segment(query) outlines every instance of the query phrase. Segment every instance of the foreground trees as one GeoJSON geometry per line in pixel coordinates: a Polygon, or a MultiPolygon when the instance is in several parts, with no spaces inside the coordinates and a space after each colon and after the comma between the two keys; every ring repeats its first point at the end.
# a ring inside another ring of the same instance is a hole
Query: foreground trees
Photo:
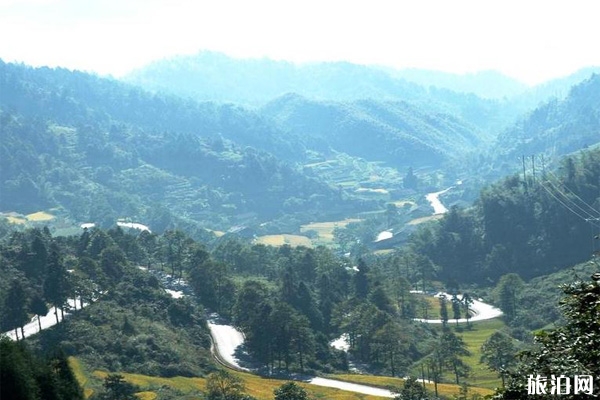
{"type": "Polygon", "coordinates": [[[545,393],[536,393],[536,398],[545,399],[555,398],[555,394],[551,393],[552,376],[558,377],[563,376],[571,380],[572,385],[568,393],[561,394],[560,399],[572,399],[587,398],[582,396],[600,396],[600,388],[595,381],[593,385],[579,387],[579,393],[575,393],[577,388],[574,384],[575,377],[591,376],[593,380],[600,375],[600,273],[595,273],[590,281],[576,282],[572,284],[563,286],[565,296],[560,305],[567,324],[551,331],[542,331],[536,335],[537,348],[523,353],[521,362],[516,370],[510,377],[505,390],[501,390],[496,398],[517,400],[531,398],[531,389],[540,389],[532,386],[530,378],[542,377],[547,379],[545,393]],[[594,390],[584,391],[580,389],[592,389],[594,390]]]}
{"type": "Polygon", "coordinates": [[[23,343],[16,343],[7,338],[0,338],[0,399],[25,400],[50,399],[55,400],[84,400],[83,392],[76,380],[69,366],[65,355],[61,353],[55,353],[50,358],[35,357],[23,343]]]}
{"type": "Polygon", "coordinates": [[[488,367],[490,369],[498,373],[502,380],[502,386],[505,387],[505,380],[509,370],[515,365],[517,360],[515,356],[516,350],[511,338],[507,335],[499,331],[497,331],[490,336],[483,344],[481,348],[481,362],[485,363],[488,367]]]}
{"type": "Polygon", "coordinates": [[[231,373],[224,370],[220,370],[210,374],[207,379],[206,388],[207,392],[206,395],[208,400],[253,400],[254,398],[245,394],[244,393],[245,388],[241,379],[231,373]]]}
{"type": "Polygon", "coordinates": [[[104,379],[103,388],[104,390],[98,397],[99,400],[136,400],[138,397],[135,396],[136,390],[135,386],[125,381],[122,375],[118,374],[110,374],[104,379]]]}
{"type": "Polygon", "coordinates": [[[287,382],[278,388],[274,390],[275,397],[274,400],[308,400],[309,398],[307,393],[302,387],[297,384],[293,382],[287,382]]]}

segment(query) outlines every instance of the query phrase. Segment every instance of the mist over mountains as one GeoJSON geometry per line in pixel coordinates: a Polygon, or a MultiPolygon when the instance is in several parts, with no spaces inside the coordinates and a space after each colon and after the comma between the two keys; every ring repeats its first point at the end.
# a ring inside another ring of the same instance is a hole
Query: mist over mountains
{"type": "MultiPolygon", "coordinates": [[[[372,374],[412,375],[463,336],[471,335],[469,346],[501,331],[525,343],[530,333],[559,319],[555,306],[532,307],[544,303],[554,281],[573,277],[570,266],[590,260],[590,228],[598,218],[600,162],[600,76],[586,74],[551,83],[532,91],[493,73],[459,79],[440,74],[429,87],[395,77],[383,70],[341,63],[314,65],[307,69],[266,60],[236,61],[213,55],[190,59],[163,76],[165,65],[151,66],[142,85],[75,71],[0,62],[0,302],[0,326],[16,333],[32,316],[48,313],[46,303],[61,308],[76,295],[93,303],[55,327],[27,340],[42,348],[63,343],[74,363],[86,364],[80,385],[102,394],[101,371],[123,371],[155,377],[212,377],[215,369],[206,322],[208,311],[233,320],[244,334],[245,349],[259,363],[284,372],[347,373],[351,356],[372,374]],[[467,291],[501,307],[505,317],[471,326],[467,291]],[[463,300],[433,301],[424,293],[460,290],[463,300]],[[346,353],[332,347],[332,340],[358,335],[346,353]],[[443,331],[414,320],[438,315],[445,321],[443,331]],[[441,194],[448,211],[438,212],[427,199],[441,194]],[[462,302],[466,307],[467,330],[459,324],[462,302]],[[490,94],[467,92],[471,84],[490,94]],[[530,290],[521,279],[537,279],[530,290]],[[382,356],[395,345],[393,360],[382,356]],[[450,302],[456,325],[448,323],[450,302]]],[[[468,377],[443,359],[446,375],[434,379],[467,384],[492,381],[477,363],[468,377]]],[[[181,393],[161,382],[159,394],[178,399],[181,393]]],[[[590,263],[578,267],[589,276],[590,263]]],[[[463,351],[453,362],[468,360],[463,351]]],[[[259,398],[271,399],[271,389],[259,398]]],[[[153,395],[156,386],[144,386],[153,395]]]]}
{"type": "Polygon", "coordinates": [[[469,176],[485,181],[485,171],[497,170],[492,176],[510,172],[514,163],[506,161],[523,153],[550,154],[557,157],[597,142],[597,76],[573,88],[566,98],[548,98],[546,92],[559,90],[587,76],[587,72],[539,87],[534,95],[507,78],[491,73],[460,77],[424,71],[409,71],[401,78],[381,69],[345,63],[299,65],[268,60],[236,60],[214,52],[157,62],[124,78],[125,82],[65,69],[36,68],[1,62],[0,70],[2,82],[2,204],[5,211],[33,210],[58,204],[82,222],[102,213],[164,220],[157,225],[166,226],[164,211],[190,222],[232,226],[238,218],[256,223],[274,218],[289,218],[290,212],[305,220],[382,208],[381,199],[356,194],[365,189],[402,190],[401,178],[409,168],[446,171],[436,183],[469,176]],[[338,160],[344,160],[335,179],[303,166],[316,162],[338,160]],[[498,84],[515,93],[514,97],[494,98],[491,88],[486,99],[468,91],[475,81],[480,91],[498,84]],[[397,170],[393,181],[368,181],[380,165],[397,170]],[[536,109],[525,106],[537,96],[546,100],[536,109]],[[429,88],[407,80],[424,81],[429,74],[432,83],[429,88]],[[356,167],[360,162],[370,163],[371,173],[356,167]]]}

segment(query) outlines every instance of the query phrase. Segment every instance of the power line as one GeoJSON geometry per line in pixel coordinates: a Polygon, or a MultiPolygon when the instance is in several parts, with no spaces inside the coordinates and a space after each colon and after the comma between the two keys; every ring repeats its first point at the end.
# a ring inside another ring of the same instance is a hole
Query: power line
{"type": "Polygon", "coordinates": [[[542,184],[541,187],[564,207],[570,211],[572,213],[584,221],[588,222],[592,225],[596,227],[600,228],[600,224],[595,223],[594,221],[598,221],[600,219],[598,218],[590,218],[581,215],[553,193],[546,186],[542,184]]]}
{"type": "MultiPolygon", "coordinates": [[[[600,211],[598,211],[593,207],[586,202],[579,196],[563,183],[563,187],[571,194],[592,211],[591,215],[595,215],[600,216],[600,211]]],[[[560,179],[551,171],[548,171],[551,176],[558,182],[560,183],[560,179]]]]}
{"type": "Polygon", "coordinates": [[[592,212],[584,209],[579,205],[570,197],[565,193],[555,184],[551,180],[546,180],[546,183],[549,183],[555,191],[559,193],[559,195],[573,207],[574,207],[581,211],[587,218],[594,219],[600,217],[600,214],[597,214],[596,210],[580,199],[586,206],[592,210],[592,212]]]}

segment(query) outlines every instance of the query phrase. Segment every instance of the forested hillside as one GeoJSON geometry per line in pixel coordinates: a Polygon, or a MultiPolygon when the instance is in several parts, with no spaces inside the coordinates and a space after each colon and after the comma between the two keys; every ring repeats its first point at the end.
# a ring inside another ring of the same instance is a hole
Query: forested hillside
{"type": "Polygon", "coordinates": [[[482,144],[487,135],[447,114],[426,112],[405,103],[365,101],[348,104],[311,103],[292,96],[277,100],[260,113],[230,104],[202,103],[148,92],[116,81],[78,72],[1,63],[0,68],[3,89],[0,100],[3,140],[1,145],[2,191],[2,210],[24,213],[57,207],[78,222],[95,222],[108,227],[119,217],[140,219],[159,231],[175,224],[206,224],[214,228],[227,229],[234,225],[280,220],[274,226],[298,227],[299,222],[322,219],[329,215],[346,216],[352,213],[383,208],[375,199],[358,196],[317,174],[312,176],[303,166],[303,162],[327,159],[332,154],[347,153],[374,163],[383,161],[404,171],[411,165],[440,167],[482,144]],[[303,119],[308,125],[298,124],[303,119]]]}
{"type": "Polygon", "coordinates": [[[125,80],[153,90],[164,91],[203,100],[211,100],[232,102],[261,104],[290,92],[317,98],[336,100],[352,100],[368,98],[381,99],[403,98],[407,100],[415,100],[425,95],[426,91],[421,86],[401,80],[394,80],[386,72],[364,66],[341,62],[331,63],[298,65],[287,62],[264,59],[234,59],[220,53],[210,52],[202,52],[194,56],[184,56],[155,62],[126,76],[125,80]]]}
{"type": "Polygon", "coordinates": [[[208,359],[209,342],[206,327],[206,309],[233,320],[246,333],[248,353],[261,365],[284,371],[323,371],[346,370],[348,366],[345,354],[329,346],[329,342],[343,333],[349,334],[351,352],[360,362],[371,363],[373,368],[396,375],[400,374],[437,344],[435,336],[426,325],[414,325],[410,319],[418,314],[419,301],[410,294],[408,280],[402,287],[402,296],[393,295],[381,274],[362,261],[353,269],[350,260],[339,257],[324,247],[315,249],[252,245],[224,238],[211,250],[179,231],[167,231],[162,236],[149,233],[129,234],[117,227],[108,231],[93,229],[76,236],[53,238],[48,229],[31,229],[19,232],[5,231],[0,243],[1,274],[4,278],[0,284],[0,309],[2,331],[14,330],[21,338],[21,327],[29,321],[28,315],[47,315],[49,306],[56,306],[59,313],[71,311],[67,299],[77,298],[74,315],[37,336],[32,343],[37,350],[49,351],[59,343],[68,355],[77,356],[92,368],[141,373],[158,376],[201,376],[216,368],[208,359]],[[166,282],[175,283],[181,276],[194,291],[183,298],[173,298],[165,290],[166,282]],[[393,336],[402,332],[405,342],[399,344],[393,336]],[[82,310],[81,303],[92,303],[82,310]]]}
{"type": "Polygon", "coordinates": [[[416,166],[439,166],[445,162],[464,156],[485,143],[489,136],[485,133],[447,114],[425,112],[415,106],[405,102],[380,102],[365,100],[348,103],[320,102],[290,94],[273,101],[262,108],[262,113],[275,119],[281,127],[290,129],[293,134],[304,138],[313,148],[326,153],[332,149],[369,160],[384,161],[389,165],[399,167],[416,166]]]}
{"type": "Polygon", "coordinates": [[[113,81],[66,70],[35,69],[2,63],[1,125],[3,139],[1,144],[2,206],[4,211],[30,212],[59,205],[77,221],[91,221],[111,226],[118,216],[144,219],[160,230],[165,228],[172,217],[215,224],[233,215],[249,214],[252,218],[269,219],[281,216],[281,212],[317,214],[327,209],[352,207],[352,200],[346,200],[326,183],[307,177],[293,165],[293,160],[304,156],[301,144],[289,135],[284,135],[258,115],[237,107],[202,104],[152,95],[113,81]]]}
{"type": "Polygon", "coordinates": [[[550,273],[587,260],[600,245],[593,238],[600,232],[600,149],[596,148],[566,158],[558,171],[547,170],[535,176],[529,175],[525,178],[516,174],[483,189],[473,207],[466,209],[452,208],[438,224],[422,229],[412,237],[411,251],[428,256],[439,269],[437,276],[445,281],[496,282],[503,274],[516,273],[525,279],[550,273]]]}
{"type": "Polygon", "coordinates": [[[573,87],[564,100],[553,100],[540,106],[528,114],[512,127],[501,134],[493,148],[494,153],[500,161],[510,162],[523,155],[545,155],[547,160],[556,158],[587,147],[592,146],[600,141],[600,75],[593,75],[592,77],[573,87]]]}
{"type": "MultiPolygon", "coordinates": [[[[562,322],[555,307],[530,308],[558,281],[574,264],[586,262],[600,250],[600,80],[597,75],[574,87],[567,97],[543,104],[497,135],[523,105],[435,87],[426,88],[391,77],[387,72],[344,63],[300,67],[266,60],[241,63],[212,54],[157,64],[130,77],[154,92],[115,80],[63,69],[37,68],[0,62],[0,212],[12,218],[0,219],[0,327],[20,337],[27,322],[57,306],[56,326],[28,340],[28,348],[0,343],[17,362],[15,371],[33,388],[52,376],[46,362],[28,362],[29,350],[62,367],[71,355],[97,374],[101,370],[167,377],[203,377],[218,369],[211,358],[207,319],[215,312],[243,331],[247,355],[259,370],[278,373],[336,373],[352,368],[393,377],[420,374],[437,382],[474,383],[484,375],[474,359],[485,352],[480,343],[495,330],[524,347],[531,342],[530,330],[562,322]],[[479,330],[471,325],[469,307],[476,295],[501,307],[505,315],[479,330]],[[27,225],[7,212],[30,213],[42,210],[53,211],[75,235],[56,235],[56,228],[33,222],[27,225]],[[268,233],[302,233],[310,245],[263,245],[257,236],[268,233]],[[177,80],[163,79],[173,92],[188,90],[193,99],[162,93],[156,81],[166,70],[177,80]],[[143,222],[152,229],[140,232],[125,231],[114,224],[125,219],[143,222]],[[437,195],[450,209],[433,214],[424,194],[437,195]],[[248,101],[256,107],[226,103],[222,100],[248,101]],[[440,317],[440,325],[415,321],[440,317]],[[74,314],[60,323],[57,315],[70,311],[74,314]],[[96,227],[79,230],[82,222],[94,222],[96,227]],[[78,298],[76,310],[69,310],[69,299],[78,298]],[[442,291],[450,293],[449,298],[429,296],[442,291]],[[344,352],[331,345],[334,341],[348,348],[344,352]],[[449,306],[456,323],[450,328],[449,306]],[[21,365],[34,366],[28,376],[21,365]],[[52,352],[58,344],[66,354],[52,352]],[[462,340],[469,336],[477,345],[462,340]]],[[[571,271],[587,275],[596,264],[580,266],[571,271]]],[[[504,381],[508,372],[490,367],[504,381]]],[[[66,387],[74,379],[63,375],[66,387]]],[[[500,379],[494,374],[488,388],[500,379]]]]}
{"type": "Polygon", "coordinates": [[[483,79],[484,85],[478,84],[475,91],[470,79],[454,75],[436,80],[437,74],[429,73],[428,84],[400,71],[392,71],[381,68],[340,62],[305,64],[296,64],[266,59],[235,59],[219,53],[203,52],[192,56],[182,56],[155,62],[127,75],[124,80],[154,91],[169,93],[201,100],[213,100],[261,106],[288,93],[294,93],[312,100],[322,101],[349,102],[368,99],[378,101],[407,101],[421,108],[422,112],[450,114],[479,128],[498,130],[512,123],[514,118],[531,107],[531,103],[518,103],[518,107],[497,97],[495,88],[502,86],[505,90],[507,81],[518,86],[516,82],[505,77],[489,74],[483,79]]]}

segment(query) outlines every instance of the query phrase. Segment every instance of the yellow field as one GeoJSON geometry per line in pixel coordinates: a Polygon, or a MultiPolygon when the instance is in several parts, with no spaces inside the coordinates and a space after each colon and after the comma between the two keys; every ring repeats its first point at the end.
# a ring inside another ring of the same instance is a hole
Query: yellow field
{"type": "Polygon", "coordinates": [[[24,224],[28,221],[24,218],[10,215],[8,216],[6,216],[6,217],[9,222],[9,223],[18,224],[24,224]]]}
{"type": "Polygon", "coordinates": [[[302,225],[300,229],[301,232],[316,231],[318,235],[320,241],[327,242],[333,242],[334,237],[333,232],[335,228],[342,228],[351,223],[363,221],[361,219],[351,218],[340,220],[341,221],[319,222],[302,225]]]}
{"type": "Polygon", "coordinates": [[[40,222],[49,221],[55,218],[55,216],[49,213],[42,211],[40,211],[35,213],[24,215],[14,212],[4,213],[0,213],[0,217],[6,217],[9,223],[18,224],[25,224],[28,222],[40,222]]]}
{"type": "MultiPolygon", "coordinates": [[[[157,390],[164,386],[169,387],[192,399],[197,393],[199,400],[206,387],[206,378],[177,377],[167,378],[119,372],[124,378],[128,382],[139,387],[138,397],[142,400],[153,400],[157,398],[157,390]]],[[[273,396],[273,391],[283,384],[285,380],[265,378],[244,372],[228,371],[243,381],[246,393],[260,400],[271,400],[273,396]]],[[[382,397],[360,394],[336,389],[317,386],[302,382],[298,382],[309,394],[312,398],[319,399],[342,400],[378,400],[382,397]]],[[[397,387],[402,387],[404,379],[393,377],[347,374],[328,376],[333,379],[384,388],[397,387]]],[[[86,399],[91,397],[93,393],[91,386],[90,379],[95,381],[95,387],[101,386],[101,382],[110,372],[96,370],[88,378],[81,363],[75,357],[69,357],[69,363],[79,383],[84,389],[86,399]]],[[[449,397],[459,394],[460,386],[451,384],[438,384],[438,391],[440,395],[449,397]]],[[[484,325],[482,331],[470,333],[477,336],[502,325],[501,321],[491,321],[484,325]]],[[[469,386],[469,393],[473,394],[477,393],[483,396],[494,393],[490,388],[469,386]]],[[[427,389],[433,393],[434,389],[433,384],[426,384],[427,389]]]]}
{"type": "MultiPolygon", "coordinates": [[[[203,392],[206,387],[206,380],[203,378],[192,378],[180,377],[168,378],[154,377],[137,374],[121,373],[125,380],[130,383],[138,386],[143,392],[137,393],[137,396],[145,400],[152,400],[156,389],[165,386],[170,387],[185,395],[194,395],[194,393],[203,392]]],[[[265,378],[246,373],[230,371],[229,372],[239,377],[244,383],[246,393],[260,400],[272,400],[274,390],[287,381],[283,380],[265,378]]],[[[316,399],[341,400],[377,400],[382,397],[365,395],[336,389],[316,386],[301,382],[297,382],[310,394],[308,395],[316,399]]],[[[109,374],[103,371],[95,371],[93,374],[96,378],[103,379],[109,374]]]]}
{"type": "Polygon", "coordinates": [[[437,220],[442,218],[444,214],[435,214],[437,215],[428,216],[414,219],[408,222],[408,225],[417,225],[426,222],[437,220]]]}
{"type": "Polygon", "coordinates": [[[53,215],[42,211],[38,211],[40,212],[33,213],[26,216],[27,220],[35,222],[48,221],[53,219],[56,217],[53,215]]]}
{"type": "MultiPolygon", "coordinates": [[[[333,375],[329,377],[340,380],[385,388],[394,387],[402,387],[404,383],[404,379],[401,378],[365,375],[345,374],[347,375],[333,375]]],[[[460,385],[438,383],[438,394],[442,396],[449,396],[458,395],[460,390],[460,385]]],[[[469,393],[473,394],[477,393],[483,396],[488,395],[493,393],[493,390],[485,388],[469,386],[469,393]]],[[[426,383],[426,387],[430,392],[434,393],[434,384],[426,383]]]]}
{"type": "MultiPolygon", "coordinates": [[[[127,382],[140,387],[143,391],[151,391],[152,388],[167,386],[178,390],[186,394],[196,391],[201,391],[205,390],[206,380],[202,378],[176,377],[170,378],[157,377],[138,374],[126,373],[119,372],[127,382]]],[[[93,376],[100,379],[104,379],[109,373],[104,371],[94,371],[93,376]]]]}
{"type": "Polygon", "coordinates": [[[301,246],[312,247],[312,242],[308,237],[299,235],[281,234],[276,235],[267,235],[258,237],[255,239],[255,243],[273,246],[281,246],[286,244],[294,247],[301,246]]]}
{"type": "Polygon", "coordinates": [[[381,249],[373,252],[373,254],[378,255],[387,255],[395,252],[395,249],[381,249]]]}
{"type": "Polygon", "coordinates": [[[80,386],[83,388],[85,397],[87,399],[91,397],[94,392],[93,389],[87,387],[88,382],[88,378],[85,373],[79,361],[74,357],[69,357],[68,359],[69,365],[73,372],[80,386]]]}
{"type": "Polygon", "coordinates": [[[136,393],[136,395],[139,399],[144,400],[155,400],[158,396],[156,393],[148,391],[144,391],[146,392],[140,392],[136,393]]]}

